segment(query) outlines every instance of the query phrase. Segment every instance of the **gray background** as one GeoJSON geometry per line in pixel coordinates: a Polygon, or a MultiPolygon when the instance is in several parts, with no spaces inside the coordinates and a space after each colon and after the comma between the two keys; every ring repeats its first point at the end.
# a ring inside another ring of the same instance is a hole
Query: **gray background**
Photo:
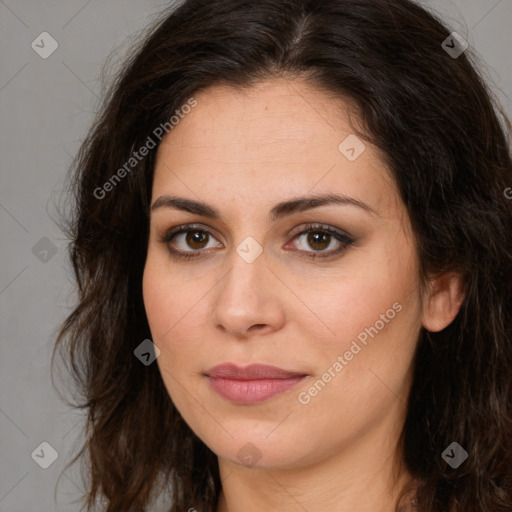
{"type": "MultiPolygon", "coordinates": [[[[0,512],[46,512],[78,511],[82,484],[78,467],[67,469],[57,484],[57,479],[80,445],[81,416],[61,402],[50,382],[49,361],[58,326],[69,312],[74,295],[66,253],[66,238],[51,218],[56,219],[55,205],[63,188],[66,172],[92,120],[103,90],[100,73],[108,56],[113,69],[140,33],[169,2],[152,0],[4,0],[0,0],[0,150],[1,154],[0,221],[0,312],[1,330],[0,353],[0,512]],[[43,60],[30,45],[43,31],[49,32],[59,45],[53,54],[43,60]],[[30,455],[43,442],[48,442],[59,454],[50,468],[42,469],[30,455]]],[[[463,35],[480,55],[486,76],[509,116],[512,112],[512,30],[512,0],[437,0],[422,3],[436,8],[446,23],[463,35]]]]}

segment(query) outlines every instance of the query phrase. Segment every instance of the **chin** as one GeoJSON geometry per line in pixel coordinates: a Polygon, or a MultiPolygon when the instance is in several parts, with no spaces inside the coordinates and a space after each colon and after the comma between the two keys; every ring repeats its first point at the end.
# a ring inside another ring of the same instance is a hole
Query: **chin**
{"type": "Polygon", "coordinates": [[[304,439],[292,436],[284,430],[279,435],[274,432],[269,435],[268,429],[263,437],[257,429],[253,431],[239,427],[239,431],[229,430],[233,437],[223,436],[222,441],[218,439],[212,443],[207,443],[210,448],[218,457],[229,461],[233,464],[247,468],[275,470],[282,470],[295,468],[307,461],[313,461],[311,454],[317,450],[312,446],[307,446],[304,439]]]}

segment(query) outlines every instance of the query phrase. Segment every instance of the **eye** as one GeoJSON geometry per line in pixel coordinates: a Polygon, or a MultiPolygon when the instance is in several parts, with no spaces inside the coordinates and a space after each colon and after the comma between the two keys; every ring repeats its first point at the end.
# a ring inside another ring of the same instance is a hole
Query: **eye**
{"type": "MultiPolygon", "coordinates": [[[[309,258],[325,258],[340,254],[352,244],[354,240],[347,234],[330,226],[320,225],[311,225],[296,230],[292,233],[293,239],[284,247],[287,248],[291,242],[298,240],[299,244],[298,252],[303,253],[309,258]],[[312,247],[312,251],[306,249],[312,247]]],[[[183,225],[168,231],[159,241],[167,245],[169,251],[173,257],[188,259],[199,257],[203,249],[211,249],[215,245],[209,245],[211,239],[215,240],[209,231],[193,225],[183,225]]],[[[218,247],[223,245],[219,243],[218,247]]]]}
{"type": "Polygon", "coordinates": [[[299,251],[305,253],[306,257],[313,258],[325,258],[337,255],[345,251],[354,241],[352,238],[345,233],[329,226],[321,225],[310,225],[295,232],[293,240],[298,240],[299,244],[299,251]],[[307,250],[307,247],[312,248],[312,251],[307,250]],[[325,249],[331,248],[330,251],[325,249]]]}
{"type": "Polygon", "coordinates": [[[184,225],[167,232],[159,241],[167,245],[170,252],[173,256],[189,259],[193,257],[197,257],[196,253],[202,249],[208,249],[213,246],[208,246],[208,243],[213,236],[206,230],[197,227],[193,225],[184,225]],[[178,245],[178,250],[174,249],[172,245],[178,245]],[[194,249],[191,251],[186,249],[188,248],[186,247],[194,249]]]}

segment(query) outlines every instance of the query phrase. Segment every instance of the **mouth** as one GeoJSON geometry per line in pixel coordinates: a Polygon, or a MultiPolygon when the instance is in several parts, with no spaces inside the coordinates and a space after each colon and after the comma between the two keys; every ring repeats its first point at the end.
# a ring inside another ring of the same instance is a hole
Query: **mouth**
{"type": "Polygon", "coordinates": [[[270,399],[290,389],[305,379],[308,375],[302,372],[289,371],[270,365],[254,364],[243,368],[230,363],[215,366],[205,373],[211,388],[218,394],[232,403],[244,405],[259,403],[270,399]]]}

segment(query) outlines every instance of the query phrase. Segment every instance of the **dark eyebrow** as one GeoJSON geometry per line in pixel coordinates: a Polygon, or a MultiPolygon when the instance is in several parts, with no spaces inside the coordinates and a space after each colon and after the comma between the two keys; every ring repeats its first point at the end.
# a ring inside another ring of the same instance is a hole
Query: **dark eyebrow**
{"type": "MultiPolygon", "coordinates": [[[[351,197],[335,194],[327,194],[325,195],[316,195],[297,198],[278,203],[270,211],[269,216],[272,221],[278,220],[295,213],[300,212],[326,205],[333,204],[344,206],[355,206],[375,215],[377,215],[375,211],[365,203],[361,201],[351,197]]],[[[150,208],[152,212],[163,207],[176,209],[203,216],[215,219],[221,219],[220,213],[213,207],[205,203],[178,196],[163,195],[156,199],[150,208]]]]}

